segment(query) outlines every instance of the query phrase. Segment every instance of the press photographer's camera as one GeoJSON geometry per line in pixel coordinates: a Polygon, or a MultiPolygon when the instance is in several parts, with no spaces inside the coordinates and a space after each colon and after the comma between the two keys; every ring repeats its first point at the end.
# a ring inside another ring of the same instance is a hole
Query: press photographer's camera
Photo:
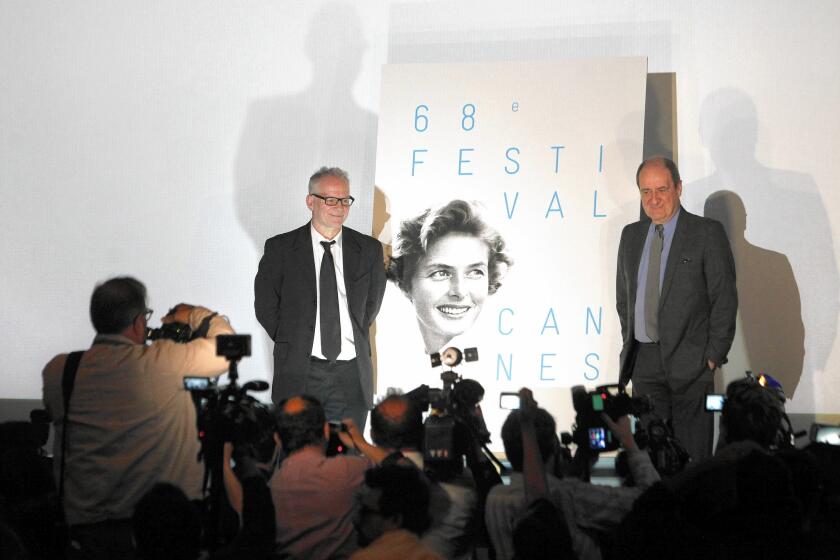
{"type": "Polygon", "coordinates": [[[218,335],[216,339],[216,354],[225,357],[232,363],[229,375],[231,382],[228,386],[220,387],[210,378],[184,377],[184,388],[192,392],[197,408],[198,430],[203,443],[209,441],[217,442],[231,441],[236,445],[251,443],[251,439],[259,432],[263,422],[265,405],[247,393],[251,391],[262,391],[268,388],[266,381],[251,381],[241,386],[236,384],[235,364],[242,358],[250,355],[251,341],[250,335],[218,335]]]}
{"type": "Polygon", "coordinates": [[[573,440],[579,446],[584,446],[595,451],[612,451],[618,449],[619,443],[602,419],[601,414],[605,413],[614,420],[626,415],[630,415],[638,417],[652,411],[652,406],[649,399],[628,396],[623,387],[617,384],[599,386],[593,391],[589,392],[581,385],[571,387],[573,404],[576,414],[576,426],[573,433],[573,440]]]}
{"type": "Polygon", "coordinates": [[[193,332],[188,324],[177,322],[163,323],[159,328],[147,328],[146,333],[146,339],[152,341],[163,339],[171,340],[178,343],[185,343],[198,337],[193,336],[193,332]]]}
{"type": "MultiPolygon", "coordinates": [[[[434,389],[424,384],[406,394],[422,411],[431,410],[424,423],[424,464],[434,479],[447,480],[462,472],[465,456],[474,475],[480,470],[477,464],[481,461],[480,450],[491,438],[477,407],[484,395],[484,389],[477,381],[462,378],[453,369],[449,369],[441,373],[443,389],[434,389]]],[[[444,366],[454,368],[463,361],[469,362],[478,360],[477,348],[469,348],[462,351],[456,348],[448,348],[439,354],[430,355],[432,367],[444,366]]]]}

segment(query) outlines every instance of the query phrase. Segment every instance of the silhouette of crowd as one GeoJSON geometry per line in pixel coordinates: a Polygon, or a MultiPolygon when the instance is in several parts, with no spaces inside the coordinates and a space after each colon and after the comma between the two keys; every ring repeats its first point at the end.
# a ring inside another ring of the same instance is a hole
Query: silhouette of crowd
{"type": "Polygon", "coordinates": [[[207,528],[207,507],[161,476],[133,505],[130,518],[106,520],[126,523],[131,535],[131,550],[104,556],[74,548],[49,460],[43,450],[46,440],[45,422],[10,422],[0,426],[0,549],[3,558],[263,558],[578,558],[837,558],[840,551],[840,448],[816,442],[798,449],[782,436],[784,412],[776,394],[749,378],[730,383],[721,417],[720,442],[713,457],[689,465],[679,473],[665,477],[657,471],[649,453],[635,442],[629,417],[603,419],[623,447],[629,476],[619,485],[596,484],[574,476],[551,413],[537,406],[527,388],[520,391],[521,407],[511,412],[500,434],[511,469],[504,482],[482,493],[467,470],[442,476],[425,463],[423,412],[411,397],[396,394],[381,400],[371,412],[371,442],[367,441],[351,419],[338,428],[327,423],[321,402],[307,394],[287,399],[262,418],[262,445],[227,442],[223,458],[225,469],[222,509],[230,516],[223,527],[207,528]],[[336,442],[343,453],[333,453],[336,442]]]}

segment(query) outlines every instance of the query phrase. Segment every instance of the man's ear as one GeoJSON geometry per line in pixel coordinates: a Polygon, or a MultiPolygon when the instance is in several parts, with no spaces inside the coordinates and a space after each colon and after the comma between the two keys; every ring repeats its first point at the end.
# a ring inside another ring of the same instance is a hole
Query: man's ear
{"type": "Polygon", "coordinates": [[[128,329],[130,336],[127,337],[139,344],[145,343],[146,337],[146,326],[143,314],[139,314],[134,320],[128,329]]]}

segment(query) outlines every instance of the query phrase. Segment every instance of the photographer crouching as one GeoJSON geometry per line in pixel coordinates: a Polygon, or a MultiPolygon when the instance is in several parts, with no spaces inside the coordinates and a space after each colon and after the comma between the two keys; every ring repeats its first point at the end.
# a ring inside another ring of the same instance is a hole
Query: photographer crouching
{"type": "Polygon", "coordinates": [[[91,298],[90,315],[97,334],[89,350],[55,356],[43,370],[43,400],[55,426],[54,465],[60,500],[69,530],[69,558],[127,558],[132,556],[131,516],[138,500],[158,482],[169,482],[181,488],[190,499],[201,499],[203,468],[197,457],[200,449],[196,426],[196,410],[189,392],[184,389],[183,376],[216,377],[229,369],[227,359],[216,355],[215,336],[234,333],[227,319],[202,307],[179,303],[162,319],[163,325],[188,326],[193,338],[183,344],[162,337],[146,344],[152,310],[147,308],[146,287],[132,277],[116,277],[96,286],[91,298]]]}

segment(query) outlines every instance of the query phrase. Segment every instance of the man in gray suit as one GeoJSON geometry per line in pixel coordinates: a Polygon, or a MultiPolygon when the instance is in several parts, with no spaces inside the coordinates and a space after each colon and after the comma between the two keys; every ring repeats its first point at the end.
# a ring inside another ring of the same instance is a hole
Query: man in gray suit
{"type": "Polygon", "coordinates": [[[312,220],[302,227],[268,239],[255,280],[255,306],[256,316],[274,342],[274,377],[272,387],[272,400],[276,403],[288,397],[306,393],[314,396],[323,404],[328,421],[352,418],[360,429],[364,428],[367,412],[372,404],[373,384],[369,329],[379,310],[385,290],[385,277],[382,245],[373,238],[343,226],[353,202],[346,172],[338,168],[323,167],[310,178],[306,203],[312,214],[312,220]]]}
{"type": "Polygon", "coordinates": [[[651,396],[656,416],[671,421],[676,436],[696,462],[712,453],[713,416],[704,410],[705,394],[713,392],[715,370],[724,363],[734,337],[737,302],[734,259],[724,229],[719,222],[691,214],[680,206],[682,184],[675,162],[663,157],[654,157],[643,162],[637,170],[636,180],[646,218],[625,227],[621,237],[617,267],[617,309],[622,328],[623,344],[620,360],[620,383],[625,385],[632,379],[634,395],[651,396]]]}

